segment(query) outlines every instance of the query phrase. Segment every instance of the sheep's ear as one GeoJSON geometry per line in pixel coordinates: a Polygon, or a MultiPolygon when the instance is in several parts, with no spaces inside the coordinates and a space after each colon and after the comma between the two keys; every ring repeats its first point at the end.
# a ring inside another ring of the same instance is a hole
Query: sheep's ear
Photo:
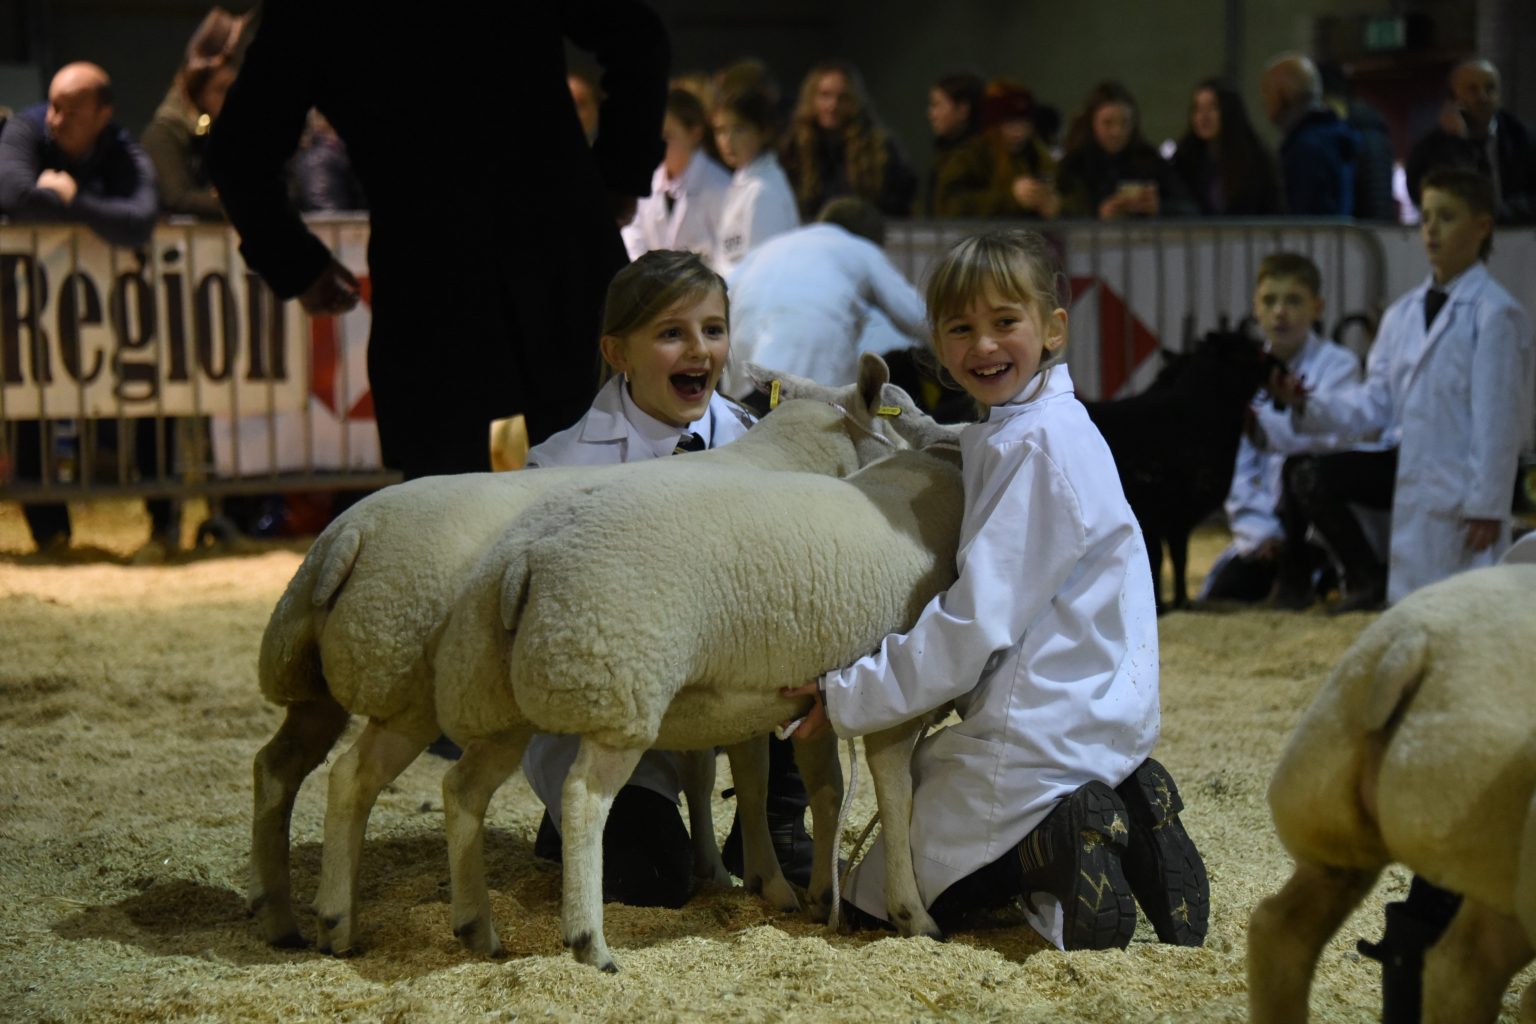
{"type": "Polygon", "coordinates": [[[882,403],[883,388],[890,382],[889,367],[879,355],[866,352],[860,358],[857,386],[857,392],[864,408],[872,414],[876,413],[882,403]]]}
{"type": "Polygon", "coordinates": [[[744,369],[755,390],[770,394],[773,386],[777,382],[779,386],[781,400],[798,399],[809,399],[828,402],[835,401],[839,393],[837,389],[830,388],[811,380],[748,362],[744,365],[744,369]]]}
{"type": "Polygon", "coordinates": [[[961,426],[938,423],[920,409],[905,390],[894,384],[887,383],[882,389],[882,404],[877,413],[887,418],[893,431],[912,447],[924,449],[935,448],[957,448],[961,426]],[[896,410],[893,416],[884,410],[896,410]]]}

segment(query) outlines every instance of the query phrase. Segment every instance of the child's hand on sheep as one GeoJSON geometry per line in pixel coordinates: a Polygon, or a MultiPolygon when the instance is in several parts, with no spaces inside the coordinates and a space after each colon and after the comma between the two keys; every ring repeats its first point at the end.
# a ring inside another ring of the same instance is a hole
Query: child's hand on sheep
{"type": "MultiPolygon", "coordinates": [[[[813,698],[809,710],[799,717],[798,724],[788,735],[800,740],[814,740],[831,728],[823,700],[819,680],[813,680],[801,686],[780,688],[780,696],[790,700],[806,696],[813,698]]],[[[793,718],[781,723],[781,729],[788,729],[798,721],[793,718]]]]}

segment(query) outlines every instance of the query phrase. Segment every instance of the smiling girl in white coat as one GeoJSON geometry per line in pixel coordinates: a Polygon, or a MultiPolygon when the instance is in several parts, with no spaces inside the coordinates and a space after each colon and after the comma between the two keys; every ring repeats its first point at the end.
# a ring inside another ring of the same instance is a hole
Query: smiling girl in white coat
{"type": "Polygon", "coordinates": [[[748,89],[724,96],[713,116],[715,139],[723,161],[735,171],[726,197],[711,265],[724,277],[755,247],[770,238],[799,226],[799,215],[793,192],[773,149],[776,117],[771,98],[759,89],[748,89]]]}
{"type": "MultiPolygon", "coordinates": [[[[724,445],[744,434],[752,420],[744,410],[715,393],[730,348],[725,283],[694,254],[659,250],[646,253],[615,276],[606,296],[601,352],[614,373],[580,422],[530,450],[527,466],[615,465],[724,445]]],[[[632,905],[682,906],[692,891],[692,852],[678,809],[680,783],[673,755],[653,750],[644,755],[613,804],[604,833],[604,894],[632,905]]],[[[522,760],[526,778],[547,809],[535,846],[538,854],[558,860],[562,786],[579,747],[579,737],[536,735],[522,760]]]]}
{"type": "MultiPolygon", "coordinates": [[[[1371,504],[1391,507],[1391,530],[1384,596],[1393,603],[1415,590],[1459,571],[1494,564],[1510,542],[1509,518],[1520,451],[1532,424],[1533,367],[1531,326],[1524,309],[1481,265],[1490,250],[1494,208],[1491,182],[1474,171],[1443,169],[1425,177],[1421,232],[1432,273],[1428,280],[1393,303],[1384,314],[1368,359],[1365,380],[1356,387],[1313,395],[1288,380],[1280,382],[1283,397],[1296,399],[1292,414],[1298,429],[1354,437],[1377,436],[1395,451],[1395,463],[1382,466],[1382,492],[1371,504]]],[[[1379,604],[1382,590],[1352,582],[1346,551],[1358,546],[1358,538],[1324,535],[1345,562],[1346,608],[1379,604]]],[[[1348,483],[1321,476],[1326,500],[1363,502],[1368,497],[1347,492],[1348,483]]],[[[1357,576],[1371,570],[1363,555],[1357,576]]]]}
{"type": "MultiPolygon", "coordinates": [[[[1063,357],[1067,337],[1064,283],[1043,237],[1028,231],[997,231],[962,240],[941,257],[928,286],[927,304],[938,362],[988,413],[961,433],[965,506],[954,586],[927,605],[909,633],[889,635],[874,654],[785,695],[814,698],[797,736],[813,737],[830,723],[840,737],[870,734],[952,702],[961,720],[924,739],[913,756],[912,856],[925,902],[940,923],[960,912],[1025,897],[1033,925],[1063,949],[1101,949],[1127,946],[1136,924],[1135,894],[1163,941],[1197,945],[1204,940],[1209,892],[1201,858],[1178,821],[1179,798],[1168,772],[1149,757],[1159,735],[1159,653],[1154,596],[1143,538],[1122,490],[1110,450],[1077,399],[1063,357]]],[[[861,911],[884,918],[884,852],[877,844],[852,877],[848,897],[861,911]]]]}
{"type": "Polygon", "coordinates": [[[620,232],[632,261],[647,252],[660,249],[688,251],[700,254],[707,264],[711,261],[731,174],[706,152],[703,143],[709,127],[701,101],[694,94],[675,87],[668,96],[662,134],[666,147],[664,159],[653,175],[650,195],[638,200],[634,219],[620,232]]]}

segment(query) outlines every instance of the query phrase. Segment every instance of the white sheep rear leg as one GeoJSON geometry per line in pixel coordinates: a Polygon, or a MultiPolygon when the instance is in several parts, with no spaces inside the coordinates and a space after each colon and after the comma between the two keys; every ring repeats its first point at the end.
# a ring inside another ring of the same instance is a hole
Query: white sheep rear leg
{"type": "Polygon", "coordinates": [[[1308,999],[1317,959],[1323,946],[1374,885],[1381,869],[1342,869],[1300,860],[1291,878],[1279,893],[1260,902],[1250,918],[1248,946],[1248,979],[1250,1024],[1298,1024],[1308,1019],[1308,999]]]}
{"type": "Polygon", "coordinates": [[[793,886],[784,876],[773,846],[766,815],[767,781],[769,762],[768,738],[766,734],[725,748],[732,770],[741,829],[743,860],[743,884],[749,891],[760,892],[767,901],[782,912],[797,912],[801,907],[793,886]]]}
{"type": "Polygon", "coordinates": [[[562,793],[563,904],[562,909],[562,939],[578,961],[612,973],[618,970],[605,941],[602,926],[603,833],[608,813],[620,788],[627,783],[645,749],[619,749],[605,746],[589,737],[583,737],[575,760],[565,782],[562,793]]]}
{"type": "Polygon", "coordinates": [[[453,933],[469,951],[485,956],[505,955],[495,929],[486,880],[483,847],[485,814],[490,800],[502,783],[518,768],[531,734],[523,734],[498,740],[478,739],[464,747],[462,756],[445,774],[442,785],[451,882],[453,933]]]}
{"type": "Polygon", "coordinates": [[[376,722],[368,722],[355,744],[334,763],[329,779],[320,880],[315,905],[318,921],[317,947],[322,951],[341,956],[351,951],[354,944],[355,914],[361,848],[367,821],[379,793],[424,750],[437,733],[435,727],[425,731],[429,734],[407,735],[387,730],[376,722]]]}
{"type": "Polygon", "coordinates": [[[704,750],[676,752],[676,763],[688,809],[689,827],[695,877],[730,886],[732,879],[722,860],[718,843],[715,836],[712,801],[716,772],[716,751],[712,748],[704,750]]]}
{"type": "Polygon", "coordinates": [[[304,779],[317,767],[346,727],[350,715],[327,694],[322,699],[290,705],[280,729],[256,756],[253,766],[254,810],[252,824],[251,873],[248,903],[266,941],[279,947],[296,947],[305,944],[292,913],[290,871],[290,822],[295,799],[304,779]]]}
{"type": "Polygon", "coordinates": [[[1497,1021],[1504,993],[1515,973],[1532,959],[1533,950],[1516,919],[1465,897],[1445,933],[1425,955],[1423,977],[1423,1024],[1479,1024],[1497,1021]]]}
{"type": "Polygon", "coordinates": [[[911,762],[915,740],[923,725],[923,719],[917,718],[887,730],[867,735],[864,739],[865,753],[873,781],[882,826],[886,868],[886,906],[888,918],[903,936],[922,935],[942,940],[943,933],[926,909],[917,885],[911,847],[911,820],[913,801],[911,762]]]}
{"type": "Polygon", "coordinates": [[[832,876],[839,868],[840,837],[837,826],[839,811],[843,796],[843,781],[835,737],[829,734],[821,739],[806,741],[798,739],[794,741],[795,758],[808,794],[812,818],[813,854],[812,872],[809,884],[807,913],[814,920],[825,923],[830,917],[832,895],[832,876]]]}

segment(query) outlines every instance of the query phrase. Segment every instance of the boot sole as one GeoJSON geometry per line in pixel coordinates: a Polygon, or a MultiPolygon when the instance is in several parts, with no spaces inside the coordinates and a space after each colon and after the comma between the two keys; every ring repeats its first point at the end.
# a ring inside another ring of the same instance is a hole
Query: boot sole
{"type": "Polygon", "coordinates": [[[1133,826],[1124,858],[1124,870],[1132,892],[1162,942],[1182,946],[1202,946],[1208,929],[1209,884],[1202,858],[1177,817],[1183,805],[1171,776],[1161,764],[1149,758],[1118,790],[1133,826]]]}
{"type": "Polygon", "coordinates": [[[1060,812],[1067,815],[1066,825],[1056,827],[1074,838],[1071,849],[1059,851],[1042,866],[1024,871],[1021,886],[1025,896],[1037,891],[1053,893],[1063,903],[1063,943],[1066,950],[1101,950],[1127,947],[1134,933],[1136,918],[1135,902],[1121,863],[1129,830],[1128,814],[1114,790],[1100,782],[1090,782],[1070,798],[1060,812]]]}

